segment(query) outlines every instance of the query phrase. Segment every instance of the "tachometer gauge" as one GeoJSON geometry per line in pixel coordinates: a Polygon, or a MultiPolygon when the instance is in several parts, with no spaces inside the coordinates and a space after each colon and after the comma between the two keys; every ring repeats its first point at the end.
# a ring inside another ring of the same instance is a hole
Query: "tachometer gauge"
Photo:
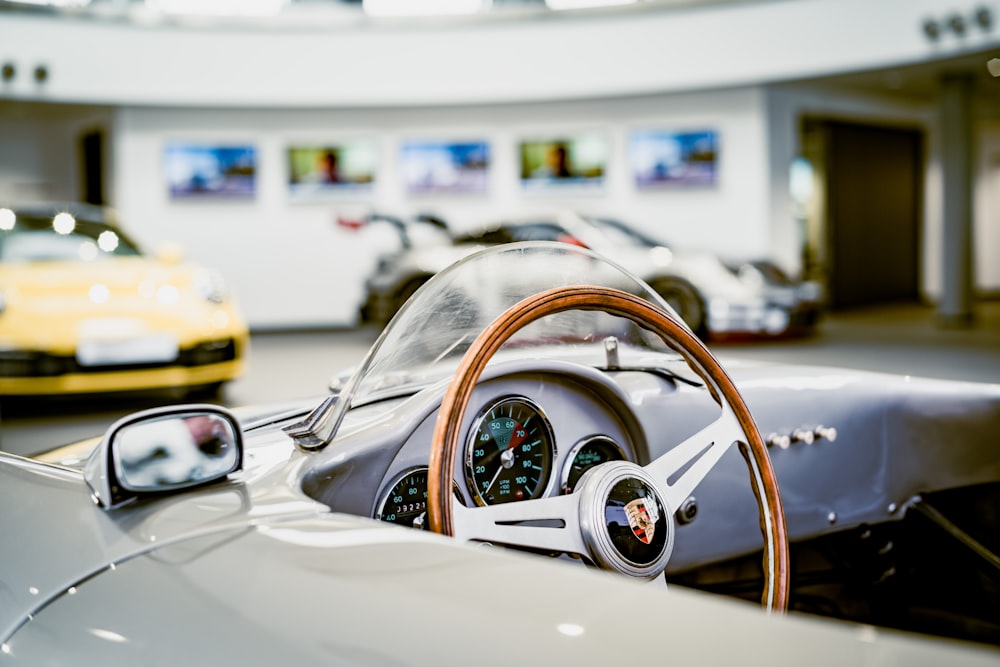
{"type": "Polygon", "coordinates": [[[428,469],[424,467],[410,470],[396,478],[383,495],[379,503],[374,517],[379,520],[425,530],[429,529],[427,518],[427,481],[428,469]]]}
{"type": "Polygon", "coordinates": [[[478,417],[473,426],[466,452],[466,469],[469,485],[476,502],[481,505],[491,505],[540,497],[546,490],[550,479],[555,450],[551,427],[539,407],[525,398],[509,397],[495,403],[478,417]]]}
{"type": "Polygon", "coordinates": [[[606,436],[596,435],[585,439],[576,444],[567,457],[569,461],[563,473],[562,492],[568,494],[573,492],[584,472],[597,465],[610,461],[625,460],[624,453],[615,441],[606,436]]]}

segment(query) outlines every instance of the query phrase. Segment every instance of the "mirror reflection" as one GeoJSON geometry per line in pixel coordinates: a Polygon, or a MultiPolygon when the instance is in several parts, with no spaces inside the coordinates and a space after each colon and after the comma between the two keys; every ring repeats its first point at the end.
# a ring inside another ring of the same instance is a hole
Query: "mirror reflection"
{"type": "Polygon", "coordinates": [[[238,465],[237,437],[234,424],[223,415],[211,413],[191,413],[171,416],[126,425],[117,432],[113,444],[119,481],[123,488],[134,491],[149,491],[190,486],[220,478],[236,469],[238,465]]]}

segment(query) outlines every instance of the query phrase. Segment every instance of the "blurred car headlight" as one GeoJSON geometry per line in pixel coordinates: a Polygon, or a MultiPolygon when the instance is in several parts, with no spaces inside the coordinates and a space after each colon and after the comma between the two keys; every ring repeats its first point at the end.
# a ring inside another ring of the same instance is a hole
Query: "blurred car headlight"
{"type": "Polygon", "coordinates": [[[712,318],[723,318],[728,317],[730,309],[730,305],[727,299],[716,297],[709,300],[709,313],[712,318]]]}
{"type": "Polygon", "coordinates": [[[793,308],[800,301],[804,299],[797,288],[772,288],[766,292],[770,302],[776,305],[787,308],[793,308]]]}
{"type": "Polygon", "coordinates": [[[785,331],[788,327],[790,323],[790,318],[788,312],[782,309],[776,308],[769,308],[766,312],[763,319],[763,327],[766,332],[773,335],[779,334],[785,331]]]}
{"type": "Polygon", "coordinates": [[[201,269],[196,272],[194,276],[194,286],[200,296],[211,303],[220,304],[224,303],[229,297],[229,292],[228,287],[222,277],[218,272],[205,269],[201,269]]]}
{"type": "Polygon", "coordinates": [[[802,301],[811,301],[818,302],[822,300],[823,292],[822,286],[817,281],[805,281],[798,286],[798,298],[802,301]]]}

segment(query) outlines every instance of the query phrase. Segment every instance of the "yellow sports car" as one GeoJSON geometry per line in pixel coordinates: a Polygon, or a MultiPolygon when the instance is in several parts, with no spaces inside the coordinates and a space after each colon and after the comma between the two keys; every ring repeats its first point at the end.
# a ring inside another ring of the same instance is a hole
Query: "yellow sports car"
{"type": "Polygon", "coordinates": [[[242,372],[248,343],[248,329],[220,277],[210,270],[181,262],[179,258],[146,256],[114,223],[109,209],[79,205],[0,208],[0,395],[28,395],[127,391],[166,388],[215,391],[242,372]]]}

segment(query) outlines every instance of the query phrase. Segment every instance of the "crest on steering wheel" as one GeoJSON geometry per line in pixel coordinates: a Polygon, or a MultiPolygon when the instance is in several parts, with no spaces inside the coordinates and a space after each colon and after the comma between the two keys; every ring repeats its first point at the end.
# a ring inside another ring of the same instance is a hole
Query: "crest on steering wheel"
{"type": "MultiPolygon", "coordinates": [[[[655,522],[658,517],[654,517],[650,515],[649,508],[644,498],[638,498],[628,503],[625,507],[625,512],[634,535],[645,544],[649,544],[653,538],[655,527],[655,522]]],[[[655,508],[652,512],[656,513],[655,508]]]]}

